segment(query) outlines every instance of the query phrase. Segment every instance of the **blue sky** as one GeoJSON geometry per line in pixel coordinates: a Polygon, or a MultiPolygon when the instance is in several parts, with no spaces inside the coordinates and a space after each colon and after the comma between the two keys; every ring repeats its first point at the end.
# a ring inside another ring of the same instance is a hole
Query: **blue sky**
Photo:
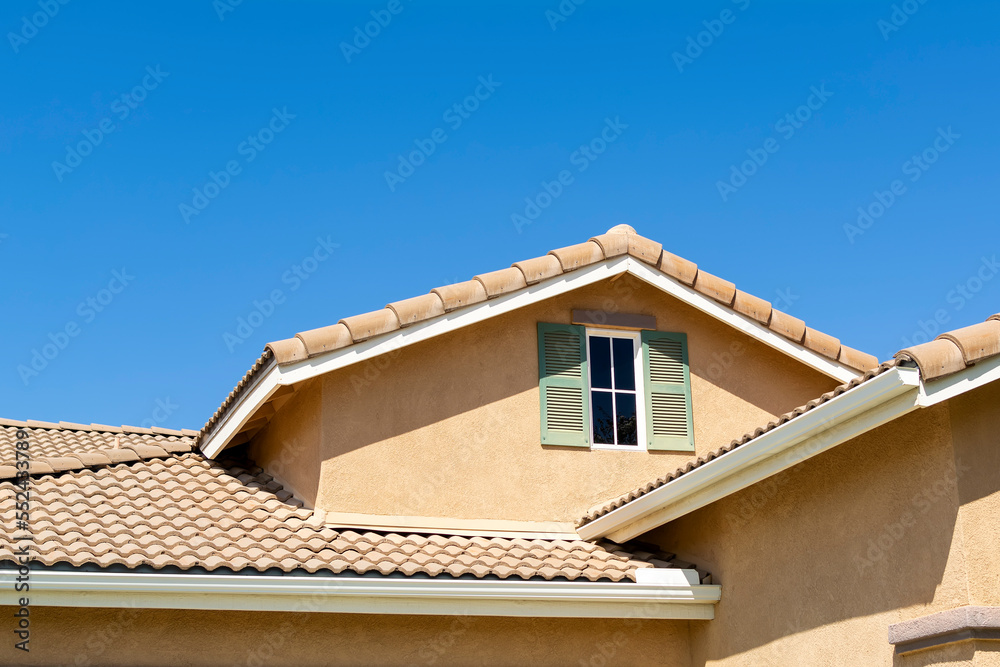
{"type": "Polygon", "coordinates": [[[0,369],[0,417],[200,428],[268,342],[589,238],[623,222],[753,294],[787,304],[785,309],[854,346],[886,359],[923,331],[973,324],[1000,310],[996,192],[1000,187],[998,4],[990,2],[768,2],[748,0],[687,3],[521,2],[181,2],[115,7],[73,0],[9,0],[0,13],[3,98],[0,117],[0,338],[7,359],[0,369]],[[254,312],[256,302],[269,314],[235,343],[238,321],[254,312]],[[28,373],[35,351],[60,346],[37,373],[28,373]],[[538,195],[563,172],[566,183],[551,203],[538,195]],[[277,289],[282,301],[271,309],[264,303],[277,289]]]}

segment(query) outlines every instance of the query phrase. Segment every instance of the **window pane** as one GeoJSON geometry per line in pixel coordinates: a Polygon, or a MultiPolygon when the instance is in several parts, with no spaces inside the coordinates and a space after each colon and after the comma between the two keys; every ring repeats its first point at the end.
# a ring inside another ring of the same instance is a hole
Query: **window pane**
{"type": "Polygon", "coordinates": [[[615,393],[615,400],[618,412],[617,419],[617,426],[618,444],[623,445],[638,445],[636,401],[635,394],[619,393],[615,393]]]}
{"type": "Polygon", "coordinates": [[[591,383],[591,387],[605,388],[612,389],[611,378],[611,354],[610,347],[611,339],[604,337],[590,337],[590,352],[589,356],[591,383]]]}
{"type": "Polygon", "coordinates": [[[612,338],[614,359],[615,389],[635,390],[634,353],[633,340],[625,338],[612,338]]]}
{"type": "Polygon", "coordinates": [[[614,431],[612,395],[610,392],[591,391],[592,401],[592,411],[594,442],[598,444],[614,444],[614,431]]]}

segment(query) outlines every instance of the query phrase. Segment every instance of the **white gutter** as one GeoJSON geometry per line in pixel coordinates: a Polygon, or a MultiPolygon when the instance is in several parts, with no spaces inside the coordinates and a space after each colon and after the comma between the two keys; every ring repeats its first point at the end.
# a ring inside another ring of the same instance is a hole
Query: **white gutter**
{"type": "Polygon", "coordinates": [[[758,482],[920,407],[921,385],[918,370],[910,368],[895,367],[763,435],[579,528],[581,539],[592,540],[603,537],[621,543],[758,482]]]}
{"type": "MultiPolygon", "coordinates": [[[[638,577],[645,583],[576,581],[428,579],[390,577],[285,576],[119,573],[39,570],[30,572],[30,591],[23,593],[34,606],[328,612],[398,614],[589,618],[620,618],[640,616],[658,619],[711,619],[722,592],[719,585],[700,585],[695,570],[648,568],[650,574],[638,577]]],[[[12,591],[17,571],[0,571],[0,585],[12,591]]]]}

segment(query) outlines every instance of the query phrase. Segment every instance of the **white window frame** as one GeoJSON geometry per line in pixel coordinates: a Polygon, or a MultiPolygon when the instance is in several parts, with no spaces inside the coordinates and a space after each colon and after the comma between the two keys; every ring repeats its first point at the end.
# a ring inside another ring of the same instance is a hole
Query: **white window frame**
{"type": "Polygon", "coordinates": [[[637,331],[632,331],[613,329],[591,328],[586,328],[587,382],[586,390],[589,409],[589,426],[591,450],[638,451],[647,452],[646,426],[645,421],[646,412],[645,405],[645,387],[642,357],[641,332],[637,331]],[[627,338],[633,341],[634,362],[638,445],[619,445],[597,444],[594,437],[593,428],[593,417],[594,413],[592,399],[590,340],[592,336],[612,338],[627,338]]]}

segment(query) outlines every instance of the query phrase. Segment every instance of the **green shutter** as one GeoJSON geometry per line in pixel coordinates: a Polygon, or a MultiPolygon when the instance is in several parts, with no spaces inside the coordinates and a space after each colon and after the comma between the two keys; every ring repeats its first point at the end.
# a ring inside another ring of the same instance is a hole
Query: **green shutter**
{"type": "Polygon", "coordinates": [[[541,444],[585,447],[590,447],[589,406],[587,384],[588,380],[585,331],[583,326],[538,323],[540,409],[541,415],[541,444]]]}
{"type": "Polygon", "coordinates": [[[641,335],[646,399],[646,430],[648,449],[694,451],[692,413],[687,341],[686,334],[651,331],[643,331],[641,335]]]}

